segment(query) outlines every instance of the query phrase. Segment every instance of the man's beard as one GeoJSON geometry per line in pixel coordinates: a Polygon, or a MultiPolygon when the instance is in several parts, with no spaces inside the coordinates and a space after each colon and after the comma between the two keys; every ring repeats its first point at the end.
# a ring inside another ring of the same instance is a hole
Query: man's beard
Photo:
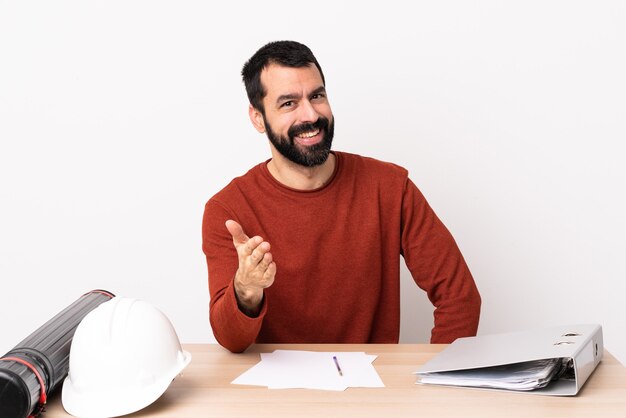
{"type": "Polygon", "coordinates": [[[297,125],[292,126],[288,131],[286,137],[275,134],[272,130],[268,122],[264,117],[266,132],[269,139],[276,149],[286,158],[294,163],[302,166],[311,167],[317,166],[323,164],[327,159],[331,148],[334,131],[334,117],[331,123],[327,118],[320,116],[316,122],[297,125]],[[299,134],[312,131],[319,129],[323,137],[320,143],[309,146],[301,146],[295,142],[295,137],[299,134]]]}

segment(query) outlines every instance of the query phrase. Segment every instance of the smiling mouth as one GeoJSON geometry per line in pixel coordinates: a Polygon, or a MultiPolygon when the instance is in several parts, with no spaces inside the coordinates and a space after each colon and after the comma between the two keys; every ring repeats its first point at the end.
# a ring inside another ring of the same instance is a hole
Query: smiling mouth
{"type": "Polygon", "coordinates": [[[301,134],[296,135],[298,138],[305,139],[311,138],[319,134],[320,130],[318,129],[312,131],[300,133],[301,134]]]}
{"type": "Polygon", "coordinates": [[[300,145],[306,147],[315,145],[322,141],[323,136],[321,134],[321,129],[318,128],[311,131],[308,131],[297,134],[294,138],[295,142],[300,145]]]}

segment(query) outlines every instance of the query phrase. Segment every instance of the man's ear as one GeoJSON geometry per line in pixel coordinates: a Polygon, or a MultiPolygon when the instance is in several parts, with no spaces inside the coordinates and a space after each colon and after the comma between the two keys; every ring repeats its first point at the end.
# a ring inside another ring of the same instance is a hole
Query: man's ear
{"type": "Polygon", "coordinates": [[[255,108],[250,104],[249,107],[249,116],[252,123],[256,130],[260,133],[265,133],[266,129],[265,128],[265,124],[263,116],[261,112],[255,108]]]}

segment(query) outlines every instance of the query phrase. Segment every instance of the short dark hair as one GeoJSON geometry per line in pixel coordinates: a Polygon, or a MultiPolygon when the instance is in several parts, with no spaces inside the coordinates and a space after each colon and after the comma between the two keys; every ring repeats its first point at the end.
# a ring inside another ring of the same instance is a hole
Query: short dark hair
{"type": "Polygon", "coordinates": [[[267,44],[260,48],[244,65],[241,74],[250,103],[257,110],[264,114],[264,109],[262,101],[267,92],[262,85],[260,79],[263,69],[272,64],[295,68],[301,68],[314,64],[319,71],[325,85],[325,80],[321,67],[312,52],[306,45],[293,41],[275,41],[267,44]]]}

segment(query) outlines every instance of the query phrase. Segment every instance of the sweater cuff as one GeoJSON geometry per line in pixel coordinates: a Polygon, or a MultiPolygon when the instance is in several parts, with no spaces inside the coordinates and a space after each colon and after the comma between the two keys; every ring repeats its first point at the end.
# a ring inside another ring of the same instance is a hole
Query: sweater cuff
{"type": "Polygon", "coordinates": [[[235,316],[239,329],[248,330],[255,333],[255,338],[259,331],[264,317],[267,311],[266,296],[263,297],[261,309],[257,317],[251,317],[242,312],[239,306],[234,286],[234,279],[230,284],[230,288],[227,293],[228,301],[232,312],[236,312],[235,316]]]}

